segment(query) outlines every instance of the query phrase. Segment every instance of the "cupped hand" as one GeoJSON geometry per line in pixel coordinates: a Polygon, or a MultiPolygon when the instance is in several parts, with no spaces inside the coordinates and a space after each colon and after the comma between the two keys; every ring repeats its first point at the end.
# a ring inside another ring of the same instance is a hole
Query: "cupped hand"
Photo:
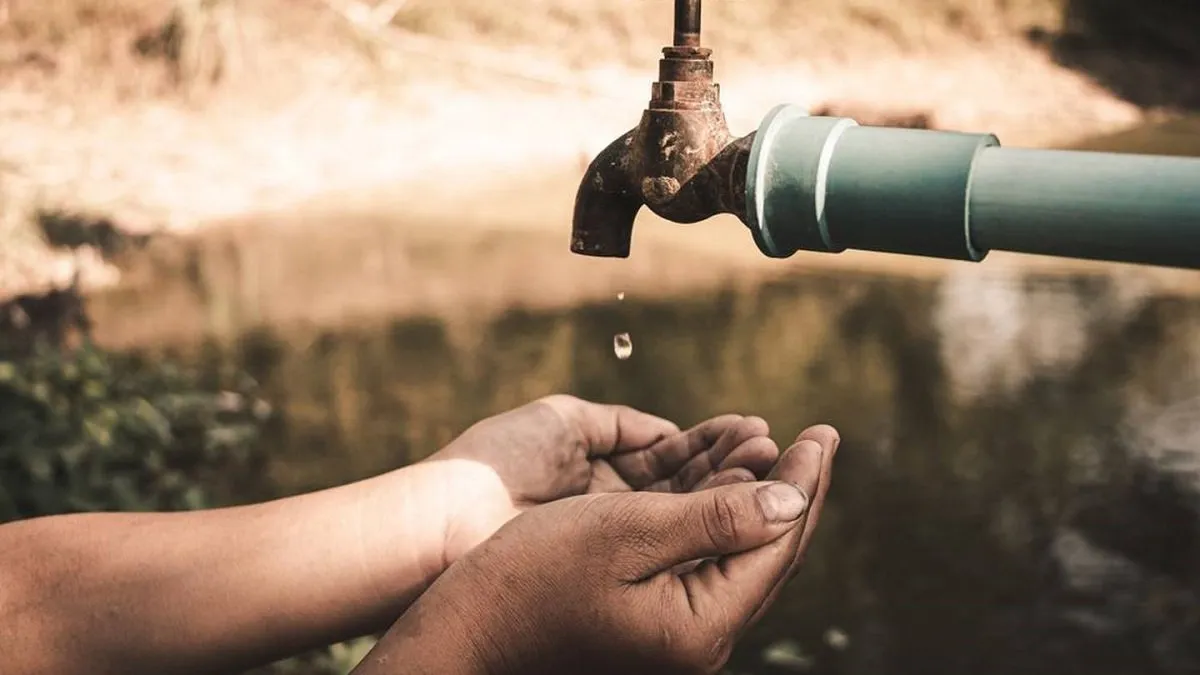
{"type": "Polygon", "coordinates": [[[813,533],[828,490],[838,435],[831,427],[821,426],[807,430],[780,459],[765,482],[745,482],[684,494],[623,493],[583,495],[533,509],[516,518],[442,575],[393,627],[355,671],[356,675],[402,672],[508,673],[716,673],[727,660],[737,638],[760,617],[799,567],[813,533]],[[680,565],[697,560],[705,561],[680,574],[680,565]]]}
{"type": "Polygon", "coordinates": [[[778,448],[768,436],[767,423],[760,418],[729,415],[714,417],[683,432],[670,421],[623,406],[591,403],[571,396],[560,395],[548,397],[477,423],[425,462],[444,462],[442,493],[447,495],[449,510],[445,543],[445,565],[451,564],[526,509],[568,497],[592,493],[644,491],[657,492],[684,492],[764,477],[779,457],[778,448]]]}

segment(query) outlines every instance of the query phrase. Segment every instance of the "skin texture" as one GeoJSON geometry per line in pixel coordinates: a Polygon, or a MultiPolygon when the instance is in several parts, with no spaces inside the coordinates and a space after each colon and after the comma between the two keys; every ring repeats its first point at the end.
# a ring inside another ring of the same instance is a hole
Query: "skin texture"
{"type": "Polygon", "coordinates": [[[523,513],[453,566],[406,612],[356,670],[354,675],[379,675],[410,672],[485,675],[560,673],[715,673],[725,664],[738,637],[758,620],[801,564],[827,495],[838,435],[831,427],[821,426],[806,430],[779,460],[766,481],[739,481],[692,493],[613,492],[570,497],[523,513]]]}
{"type": "MultiPolygon", "coordinates": [[[[766,473],[779,456],[761,419],[723,415],[684,432],[668,421],[619,406],[598,405],[559,395],[480,422],[426,461],[357,483],[267,503],[186,513],[154,514],[90,514],[46,517],[0,526],[0,639],[4,674],[120,674],[236,672],[314,647],[385,628],[449,568],[512,519],[566,499],[643,490],[684,492],[753,479],[766,473]]],[[[558,530],[553,520],[541,520],[545,528],[558,530]]]]}

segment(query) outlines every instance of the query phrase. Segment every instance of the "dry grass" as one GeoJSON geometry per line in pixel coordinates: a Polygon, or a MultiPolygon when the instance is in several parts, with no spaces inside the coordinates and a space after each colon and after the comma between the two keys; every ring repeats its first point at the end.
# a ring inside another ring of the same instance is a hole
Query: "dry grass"
{"type": "Polygon", "coordinates": [[[0,25],[0,75],[7,80],[15,79],[28,82],[34,75],[47,79],[80,79],[76,85],[97,83],[86,76],[104,72],[106,81],[118,81],[121,75],[140,68],[131,48],[138,33],[148,30],[163,20],[169,7],[160,0],[0,0],[7,3],[0,25]]]}
{"type": "MultiPolygon", "coordinates": [[[[710,0],[705,7],[705,42],[725,53],[753,59],[839,59],[891,50],[910,52],[945,48],[948,44],[981,43],[1026,36],[1030,31],[1053,34],[1065,30],[1114,35],[1114,26],[1152,41],[1163,36],[1189,34],[1187,21],[1174,23],[1171,16],[1197,12],[1187,0],[1152,0],[1137,4],[1107,0],[710,0]]],[[[479,2],[475,0],[407,0],[396,15],[393,24],[408,31],[461,42],[479,42],[545,53],[574,65],[617,61],[640,65],[670,38],[672,3],[662,0],[521,0],[517,2],[479,2]]],[[[328,51],[347,46],[333,44],[346,36],[326,0],[0,0],[0,36],[11,44],[78,50],[92,58],[96,65],[107,66],[116,52],[128,52],[133,38],[162,26],[176,6],[195,4],[211,14],[233,7],[249,21],[266,18],[295,39],[328,51]]],[[[269,29],[253,38],[270,39],[280,35],[269,29]]],[[[354,0],[369,7],[375,0],[354,0]]]]}
{"type": "MultiPolygon", "coordinates": [[[[1063,0],[731,0],[712,0],[705,6],[705,41],[726,53],[755,57],[785,58],[837,56],[863,50],[879,50],[881,45],[913,50],[940,47],[949,41],[984,40],[1008,36],[1036,26],[1055,31],[1061,19],[1063,0]]],[[[562,53],[565,46],[575,61],[602,58],[642,59],[670,39],[672,3],[658,0],[524,0],[520,3],[411,0],[396,21],[407,29],[454,39],[487,39],[516,45],[533,45],[562,53]]]]}
{"type": "Polygon", "coordinates": [[[81,35],[89,32],[110,33],[122,33],[133,27],[143,25],[148,18],[163,14],[164,3],[158,0],[4,0],[5,18],[2,29],[6,38],[14,38],[25,41],[59,46],[77,41],[81,35]]]}
{"type": "MultiPolygon", "coordinates": [[[[788,58],[836,57],[887,46],[908,50],[937,48],[951,41],[980,41],[1010,36],[1036,26],[1051,31],[1060,27],[1064,0],[710,0],[705,11],[705,41],[727,53],[753,57],[788,58]]],[[[397,15],[394,24],[410,31],[453,40],[478,41],[547,52],[574,64],[613,60],[640,63],[670,38],[671,3],[664,0],[522,0],[516,3],[467,0],[410,0],[397,15]]],[[[133,37],[151,31],[166,21],[174,3],[165,0],[7,0],[7,20],[0,21],[0,36],[26,46],[76,49],[102,67],[111,63],[116,53],[127,52],[133,37]]],[[[319,0],[257,0],[237,5],[242,15],[284,17],[285,22],[309,24],[310,32],[336,36],[336,20],[319,0]]]]}

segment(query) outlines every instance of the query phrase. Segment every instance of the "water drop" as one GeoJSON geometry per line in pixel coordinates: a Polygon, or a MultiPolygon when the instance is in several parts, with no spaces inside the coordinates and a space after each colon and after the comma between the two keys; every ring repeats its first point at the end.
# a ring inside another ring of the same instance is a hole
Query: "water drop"
{"type": "Polygon", "coordinates": [[[629,333],[621,333],[614,336],[613,341],[614,352],[618,359],[623,360],[630,358],[633,350],[632,340],[629,333]]]}
{"type": "Polygon", "coordinates": [[[623,301],[625,298],[625,293],[623,292],[618,292],[616,297],[618,301],[623,301]]]}

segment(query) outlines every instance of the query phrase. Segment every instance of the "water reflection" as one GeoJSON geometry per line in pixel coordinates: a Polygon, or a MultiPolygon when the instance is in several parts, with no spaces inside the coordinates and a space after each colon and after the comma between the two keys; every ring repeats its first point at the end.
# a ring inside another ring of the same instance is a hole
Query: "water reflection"
{"type": "Polygon", "coordinates": [[[209,368],[238,364],[255,374],[286,413],[270,439],[277,447],[269,478],[282,492],[320,487],[395,467],[430,453],[473,421],[547,393],[563,391],[594,399],[625,402],[688,424],[721,411],[753,412],[769,419],[780,442],[815,420],[832,422],[844,432],[837,485],[805,573],[743,644],[730,667],[739,673],[1184,673],[1200,668],[1200,301],[1151,295],[1112,278],[1045,278],[985,276],[973,271],[939,281],[866,275],[806,276],[749,289],[727,289],[672,302],[610,302],[555,312],[513,312],[485,325],[406,320],[332,332],[247,335],[233,346],[184,355],[209,368]],[[638,337],[638,350],[625,362],[613,359],[611,336],[626,330],[638,337]]]}

